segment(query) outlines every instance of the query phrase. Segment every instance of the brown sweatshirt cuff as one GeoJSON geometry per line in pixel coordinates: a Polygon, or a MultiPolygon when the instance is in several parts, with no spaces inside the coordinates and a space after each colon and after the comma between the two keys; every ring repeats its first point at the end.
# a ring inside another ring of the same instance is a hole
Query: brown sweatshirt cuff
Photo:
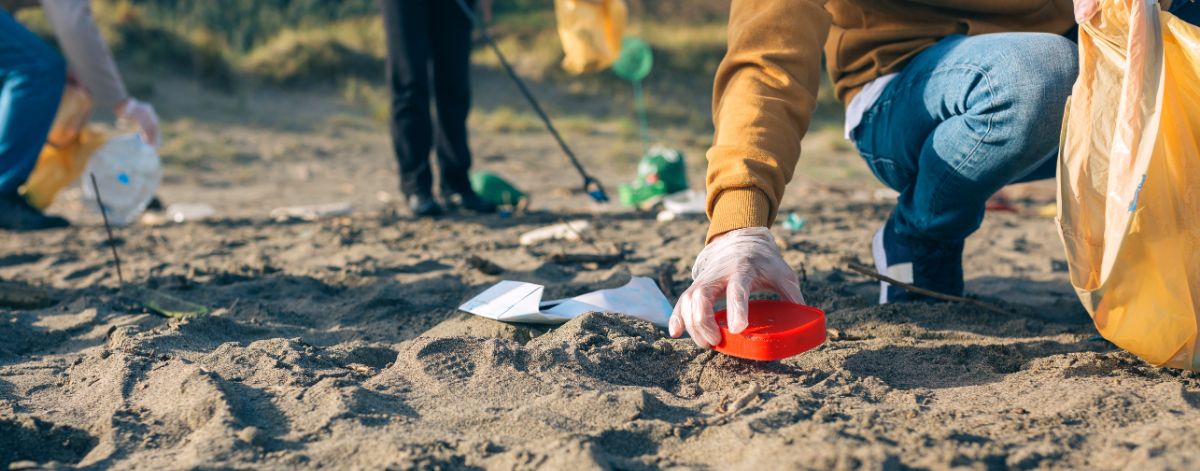
{"type": "Polygon", "coordinates": [[[762,191],[754,188],[737,188],[723,191],[716,196],[711,208],[710,217],[710,225],[706,238],[706,243],[716,236],[733,230],[750,227],[769,227],[771,211],[769,199],[762,191]]]}

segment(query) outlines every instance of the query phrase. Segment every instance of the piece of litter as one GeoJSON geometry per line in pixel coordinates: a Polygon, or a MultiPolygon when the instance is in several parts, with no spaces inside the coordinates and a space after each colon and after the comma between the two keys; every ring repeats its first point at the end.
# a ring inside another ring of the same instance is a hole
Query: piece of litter
{"type": "Polygon", "coordinates": [[[164,317],[176,319],[185,319],[202,316],[209,313],[209,309],[205,306],[194,303],[154,290],[138,287],[127,287],[128,295],[148,310],[164,317]]]}
{"type": "Polygon", "coordinates": [[[1057,203],[1049,203],[1040,207],[1037,211],[1038,217],[1049,218],[1057,218],[1058,212],[1057,203]]]}
{"type": "Polygon", "coordinates": [[[789,214],[783,222],[784,228],[791,232],[798,232],[804,229],[806,223],[806,219],[793,212],[789,214]]]}
{"type": "Polygon", "coordinates": [[[273,209],[270,213],[271,218],[280,221],[286,221],[295,219],[309,221],[313,221],[328,217],[345,216],[349,216],[354,212],[353,205],[347,202],[337,202],[324,204],[299,206],[284,207],[273,209]]]}
{"type": "Polygon", "coordinates": [[[650,322],[665,328],[673,307],[652,279],[641,277],[633,277],[630,282],[619,288],[599,290],[567,299],[541,301],[544,290],[542,285],[507,280],[499,282],[462,305],[458,309],[477,315],[500,321],[548,324],[560,324],[588,312],[610,312],[623,314],[650,322]]]}
{"type": "Polygon", "coordinates": [[[202,203],[175,203],[168,206],[165,211],[171,221],[178,223],[189,221],[203,220],[215,215],[215,210],[212,206],[202,203]]]}
{"type": "Polygon", "coordinates": [[[686,190],[667,195],[663,197],[662,202],[664,209],[677,215],[702,214],[706,213],[706,192],[695,190],[686,190]]]}
{"type": "Polygon", "coordinates": [[[467,266],[487,275],[497,275],[503,273],[505,269],[492,261],[476,255],[471,255],[466,258],[465,262],[467,266]]]}
{"type": "Polygon", "coordinates": [[[543,227],[523,233],[519,238],[520,245],[526,246],[549,240],[567,240],[572,241],[581,239],[581,234],[590,228],[590,223],[585,220],[576,220],[565,223],[561,223],[543,227]]]}

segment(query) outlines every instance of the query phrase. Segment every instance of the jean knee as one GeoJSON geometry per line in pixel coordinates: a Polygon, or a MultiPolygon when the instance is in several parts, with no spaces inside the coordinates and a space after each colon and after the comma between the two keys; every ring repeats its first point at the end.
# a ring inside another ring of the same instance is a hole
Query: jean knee
{"type": "Polygon", "coordinates": [[[1024,33],[1019,43],[1014,45],[1015,54],[1009,56],[1011,60],[995,70],[1004,77],[1001,81],[1011,84],[1012,98],[1017,106],[1039,112],[1056,109],[1061,112],[1078,74],[1078,46],[1068,39],[1059,35],[1043,33],[1024,33]]]}
{"type": "Polygon", "coordinates": [[[988,107],[996,122],[1003,125],[991,136],[999,142],[1004,142],[1010,158],[1005,166],[1015,171],[1030,170],[1055,152],[1065,106],[1078,73],[1076,44],[1060,35],[1037,33],[1022,33],[1009,36],[1012,40],[1009,51],[1002,54],[988,72],[995,95],[988,107]]]}

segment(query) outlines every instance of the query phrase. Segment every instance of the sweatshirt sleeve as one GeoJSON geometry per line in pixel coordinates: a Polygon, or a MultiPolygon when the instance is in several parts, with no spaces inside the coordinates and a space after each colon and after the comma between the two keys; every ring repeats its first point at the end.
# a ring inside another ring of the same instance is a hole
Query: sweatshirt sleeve
{"type": "Polygon", "coordinates": [[[715,131],[714,142],[707,154],[707,208],[710,220],[708,239],[731,230],[748,227],[769,227],[774,220],[786,185],[790,180],[801,152],[801,140],[808,128],[819,88],[821,51],[830,27],[830,15],[823,9],[824,0],[733,0],[728,31],[728,48],[715,77],[713,108],[715,131]]]}
{"type": "Polygon", "coordinates": [[[47,18],[57,37],[71,71],[89,91],[99,107],[111,108],[129,96],[113,57],[94,20],[89,0],[42,0],[43,9],[47,18]]]}

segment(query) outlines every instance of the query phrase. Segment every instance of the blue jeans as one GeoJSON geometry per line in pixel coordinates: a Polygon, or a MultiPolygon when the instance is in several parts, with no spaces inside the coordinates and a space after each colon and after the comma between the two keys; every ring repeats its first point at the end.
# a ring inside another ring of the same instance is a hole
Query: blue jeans
{"type": "Polygon", "coordinates": [[[1195,0],[1174,0],[1170,9],[1171,12],[1182,20],[1194,25],[1200,25],[1200,3],[1195,0]]]}
{"type": "Polygon", "coordinates": [[[65,85],[66,69],[63,59],[55,50],[15,20],[9,13],[0,8],[0,196],[15,193],[28,177],[46,140],[65,85]]]}
{"type": "MultiPolygon", "coordinates": [[[[968,37],[959,35],[949,36],[916,56],[885,89],[873,107],[866,111],[853,136],[856,146],[874,174],[885,184],[901,193],[892,217],[898,235],[918,241],[957,245],[981,226],[988,198],[1007,184],[1055,177],[1058,144],[1065,103],[1077,75],[1077,44],[1063,36],[1041,33],[1002,33],[968,37]]],[[[1176,0],[1170,11],[1191,24],[1200,24],[1200,1],[1176,0]]]]}
{"type": "Polygon", "coordinates": [[[1053,177],[1064,105],[1077,74],[1077,45],[1063,36],[1041,33],[1003,33],[974,36],[949,36],[917,55],[883,91],[875,105],[866,111],[854,134],[855,144],[873,173],[885,184],[901,193],[892,216],[896,232],[903,237],[932,243],[959,244],[982,224],[987,199],[1006,184],[1053,177]]]}

